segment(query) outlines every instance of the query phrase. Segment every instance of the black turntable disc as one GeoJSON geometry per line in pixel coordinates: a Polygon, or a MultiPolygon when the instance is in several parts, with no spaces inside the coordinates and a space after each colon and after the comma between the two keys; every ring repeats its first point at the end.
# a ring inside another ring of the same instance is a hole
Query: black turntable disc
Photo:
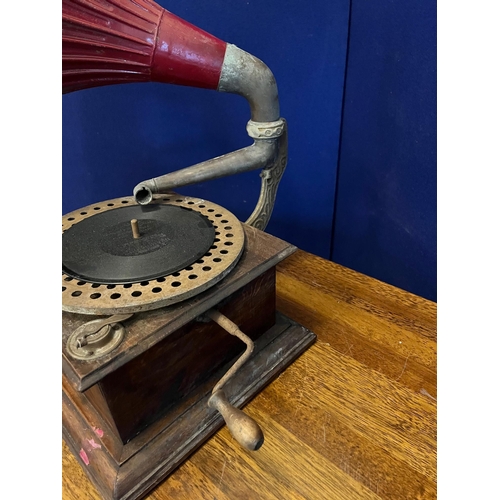
{"type": "Polygon", "coordinates": [[[62,270],[68,275],[83,281],[104,284],[119,284],[134,283],[166,276],[180,270],[193,263],[205,254],[214,242],[215,236],[215,229],[207,218],[198,212],[178,206],[154,204],[144,206],[138,205],[128,206],[106,211],[85,219],[65,231],[62,238],[62,270]],[[137,219],[140,237],[134,238],[131,226],[132,219],[137,219]]]}

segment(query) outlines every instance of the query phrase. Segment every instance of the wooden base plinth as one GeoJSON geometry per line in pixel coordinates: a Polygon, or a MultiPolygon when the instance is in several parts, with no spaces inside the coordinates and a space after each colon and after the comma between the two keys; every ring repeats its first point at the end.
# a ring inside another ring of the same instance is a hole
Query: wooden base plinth
{"type": "MultiPolygon", "coordinates": [[[[216,410],[209,408],[207,404],[211,391],[212,381],[202,384],[185,398],[182,403],[121,446],[116,431],[103,413],[98,410],[98,405],[92,404],[85,392],[78,392],[63,375],[63,437],[104,499],[132,500],[140,498],[164,479],[196,449],[224,424],[223,419],[216,410]]],[[[316,337],[313,333],[277,312],[275,324],[256,339],[253,355],[224,387],[228,399],[234,405],[241,408],[267,384],[280,373],[314,342],[316,337]]],[[[236,357],[213,373],[213,379],[220,378],[239,356],[236,357]]],[[[266,422],[258,422],[262,429],[266,434],[266,422]]],[[[234,440],[234,446],[240,445],[234,440]]]]}

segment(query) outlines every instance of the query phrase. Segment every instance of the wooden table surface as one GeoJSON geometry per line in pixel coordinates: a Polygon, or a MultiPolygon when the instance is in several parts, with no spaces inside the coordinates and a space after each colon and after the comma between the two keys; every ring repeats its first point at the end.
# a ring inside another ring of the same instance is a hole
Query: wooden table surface
{"type": "MultiPolygon", "coordinates": [[[[258,452],[248,452],[239,447],[224,427],[165,481],[145,498],[152,500],[181,499],[378,499],[436,499],[436,304],[299,250],[279,266],[277,275],[278,309],[317,334],[318,341],[251,402],[245,408],[263,427],[266,442],[258,452]]],[[[63,442],[63,500],[83,500],[100,498],[63,442]]]]}

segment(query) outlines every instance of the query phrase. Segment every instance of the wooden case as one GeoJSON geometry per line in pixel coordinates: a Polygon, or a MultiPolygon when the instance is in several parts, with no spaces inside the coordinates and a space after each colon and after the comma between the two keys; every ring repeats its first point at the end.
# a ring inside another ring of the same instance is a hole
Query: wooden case
{"type": "MultiPolygon", "coordinates": [[[[159,310],[137,314],[123,325],[127,328],[126,339],[113,352],[92,362],[75,360],[65,350],[66,340],[74,329],[90,318],[82,315],[63,313],[63,436],[88,475],[105,499],[138,499],[161,481],[224,423],[218,412],[207,405],[212,388],[243,352],[245,345],[213,322],[202,320],[202,314],[212,307],[218,309],[241,328],[256,343],[252,356],[224,387],[229,400],[234,406],[241,407],[315,341],[315,335],[275,310],[275,265],[295,251],[295,247],[250,226],[245,226],[246,248],[237,268],[220,283],[190,300],[159,310]]],[[[265,435],[265,421],[259,423],[265,435]]]]}

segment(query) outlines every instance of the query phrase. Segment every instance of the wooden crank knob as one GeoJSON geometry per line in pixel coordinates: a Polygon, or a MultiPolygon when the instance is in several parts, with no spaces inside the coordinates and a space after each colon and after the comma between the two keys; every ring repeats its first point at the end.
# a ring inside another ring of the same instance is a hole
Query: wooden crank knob
{"type": "Polygon", "coordinates": [[[216,409],[220,412],[229,430],[238,443],[250,451],[256,451],[261,447],[264,441],[264,436],[262,430],[256,422],[242,411],[231,405],[228,401],[225,394],[222,390],[217,390],[210,398],[208,402],[209,407],[216,409]]]}

